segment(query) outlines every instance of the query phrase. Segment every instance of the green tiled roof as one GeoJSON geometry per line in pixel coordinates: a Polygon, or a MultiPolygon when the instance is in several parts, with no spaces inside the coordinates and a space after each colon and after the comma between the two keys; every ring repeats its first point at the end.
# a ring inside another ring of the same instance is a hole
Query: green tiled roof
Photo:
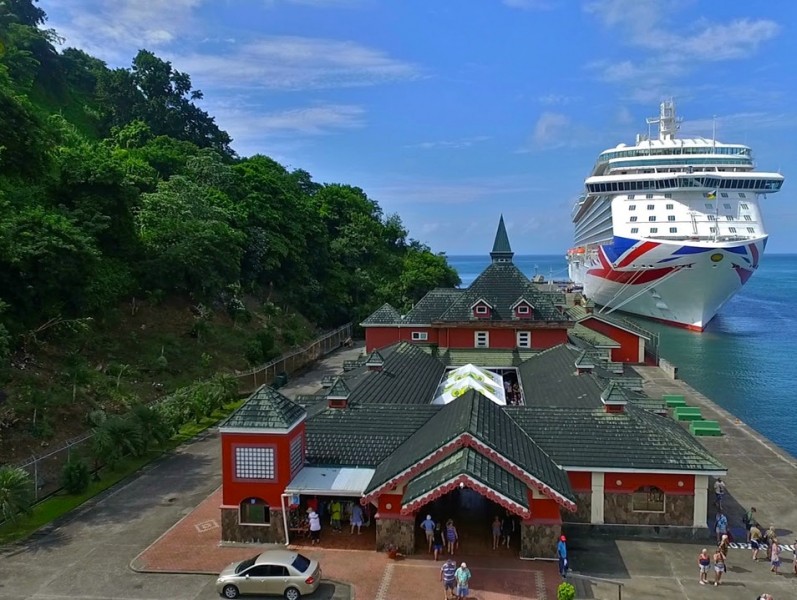
{"type": "Polygon", "coordinates": [[[367,491],[375,489],[464,433],[468,433],[536,478],[569,499],[574,500],[567,476],[509,416],[502,407],[473,390],[469,391],[442,408],[378,466],[367,491]]]}
{"type": "Polygon", "coordinates": [[[388,303],[382,304],[382,306],[360,323],[361,326],[376,325],[389,325],[401,323],[401,315],[393,306],[388,303]]]}
{"type": "Polygon", "coordinates": [[[350,404],[376,403],[381,404],[428,404],[432,402],[434,393],[445,371],[445,365],[423,349],[407,342],[402,342],[381,350],[384,361],[381,370],[369,370],[365,366],[344,374],[344,378],[351,392],[348,400],[350,404]]]}
{"type": "Polygon", "coordinates": [[[502,215],[501,214],[492,250],[490,254],[492,260],[511,261],[514,253],[512,252],[502,215]]]}
{"type": "Polygon", "coordinates": [[[220,424],[219,428],[277,429],[288,429],[307,414],[305,409],[270,387],[263,385],[247,399],[245,403],[220,424]]]}
{"type": "Polygon", "coordinates": [[[479,349],[433,348],[429,347],[427,351],[451,368],[470,364],[483,367],[504,368],[515,367],[537,354],[537,351],[528,349],[479,349]]]}
{"type": "Polygon", "coordinates": [[[604,313],[588,312],[583,306],[573,306],[566,309],[566,311],[575,321],[580,321],[588,317],[593,317],[605,322],[630,331],[648,340],[654,339],[656,335],[633,322],[610,313],[604,313]]]}
{"type": "Polygon", "coordinates": [[[578,374],[575,363],[581,351],[566,345],[560,345],[539,353],[526,361],[518,367],[518,373],[523,385],[526,406],[595,407],[601,406],[600,395],[603,388],[593,374],[586,373],[578,374]]]}
{"type": "Polygon", "coordinates": [[[336,409],[326,408],[306,421],[307,461],[314,466],[344,466],[375,467],[442,408],[438,405],[413,406],[409,411],[407,406],[370,404],[354,406],[350,403],[348,409],[336,409]]]}
{"type": "Polygon", "coordinates": [[[602,407],[593,409],[507,407],[506,411],[552,458],[565,467],[640,469],[665,469],[685,471],[724,471],[725,467],[684,429],[670,418],[654,414],[628,403],[622,413],[606,413],[602,407]]]}
{"type": "Polygon", "coordinates": [[[527,485],[516,477],[489,459],[472,449],[468,448],[463,448],[436,464],[413,479],[406,487],[402,501],[405,505],[461,475],[466,475],[528,509],[527,485]]]}
{"type": "Polygon", "coordinates": [[[458,288],[436,288],[427,293],[404,317],[403,323],[409,325],[428,325],[438,320],[448,307],[465,291],[458,288]]]}
{"type": "Polygon", "coordinates": [[[345,381],[342,377],[338,377],[330,388],[327,394],[327,397],[333,399],[345,399],[349,398],[351,392],[345,381]]]}
{"type": "Polygon", "coordinates": [[[579,338],[596,347],[609,348],[620,348],[622,345],[611,338],[599,332],[593,330],[577,322],[574,327],[570,330],[569,334],[579,338]]]}
{"type": "Polygon", "coordinates": [[[446,322],[457,321],[469,321],[473,318],[472,307],[478,300],[483,299],[493,307],[490,320],[517,321],[510,307],[522,296],[534,307],[533,314],[535,320],[570,321],[569,315],[562,314],[544,294],[539,293],[525,275],[512,263],[494,263],[490,265],[464,290],[437,320],[446,322]]]}

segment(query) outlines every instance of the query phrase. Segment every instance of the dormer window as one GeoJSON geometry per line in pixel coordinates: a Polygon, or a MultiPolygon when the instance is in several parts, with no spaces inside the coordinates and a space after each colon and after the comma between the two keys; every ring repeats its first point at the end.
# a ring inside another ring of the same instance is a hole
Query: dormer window
{"type": "Polygon", "coordinates": [[[513,304],[511,308],[513,312],[514,317],[520,319],[529,319],[533,317],[533,313],[534,307],[525,299],[522,298],[513,304]]]}
{"type": "Polygon", "coordinates": [[[492,310],[492,306],[483,299],[479,299],[478,301],[471,306],[472,313],[475,318],[480,319],[486,319],[491,317],[492,310]]]}

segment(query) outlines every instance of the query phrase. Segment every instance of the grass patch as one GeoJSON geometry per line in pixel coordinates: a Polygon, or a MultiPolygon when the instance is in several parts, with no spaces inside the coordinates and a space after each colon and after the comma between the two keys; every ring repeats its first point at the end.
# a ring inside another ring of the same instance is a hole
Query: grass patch
{"type": "Polygon", "coordinates": [[[82,504],[137,472],[144,466],[193,438],[219,422],[243,404],[246,399],[242,399],[229,404],[198,422],[186,424],[162,448],[149,451],[145,456],[126,459],[113,469],[108,468],[101,470],[102,478],[98,481],[92,481],[87,491],[79,495],[71,495],[61,492],[35,505],[30,514],[21,516],[17,521],[0,524],[0,544],[6,544],[24,539],[42,527],[77,508],[82,504]]]}

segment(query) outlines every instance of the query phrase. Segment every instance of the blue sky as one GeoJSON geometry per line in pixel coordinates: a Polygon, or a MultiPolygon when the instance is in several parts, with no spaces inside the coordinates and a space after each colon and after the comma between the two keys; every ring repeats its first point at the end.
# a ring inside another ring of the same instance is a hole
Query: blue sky
{"type": "Polygon", "coordinates": [[[789,239],[797,224],[797,211],[791,205],[795,157],[797,70],[795,66],[797,4],[789,0],[718,1],[672,0],[151,0],[41,0],[50,22],[70,45],[80,47],[116,66],[128,66],[138,48],[148,48],[189,74],[206,96],[202,104],[234,138],[233,146],[241,155],[266,154],[290,168],[304,168],[318,181],[346,183],[361,187],[389,213],[399,212],[411,236],[450,254],[488,252],[500,212],[504,214],[515,252],[555,254],[565,251],[572,239],[571,208],[599,152],[646,130],[645,117],[657,115],[660,100],[673,96],[684,119],[681,135],[712,135],[712,117],[716,117],[718,140],[752,145],[759,169],[780,170],[788,177],[783,191],[763,200],[771,252],[794,252],[789,239]]]}

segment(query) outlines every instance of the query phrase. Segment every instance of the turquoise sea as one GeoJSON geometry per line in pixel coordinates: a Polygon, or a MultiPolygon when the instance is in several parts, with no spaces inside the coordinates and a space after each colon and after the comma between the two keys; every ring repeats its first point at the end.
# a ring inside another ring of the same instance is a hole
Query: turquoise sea
{"type": "MultiPolygon", "coordinates": [[[[695,388],[740,418],[793,455],[797,457],[797,386],[791,378],[792,369],[797,371],[797,314],[793,311],[797,302],[797,255],[776,255],[766,254],[757,272],[748,283],[721,311],[702,334],[691,332],[642,319],[634,319],[643,327],[660,335],[661,355],[679,367],[679,376],[695,388]]],[[[514,257],[515,262],[527,276],[532,276],[536,273],[556,279],[567,279],[566,261],[562,256],[521,256],[514,257]]],[[[449,261],[459,272],[463,286],[467,286],[489,263],[488,256],[450,256],[449,261]]]]}

